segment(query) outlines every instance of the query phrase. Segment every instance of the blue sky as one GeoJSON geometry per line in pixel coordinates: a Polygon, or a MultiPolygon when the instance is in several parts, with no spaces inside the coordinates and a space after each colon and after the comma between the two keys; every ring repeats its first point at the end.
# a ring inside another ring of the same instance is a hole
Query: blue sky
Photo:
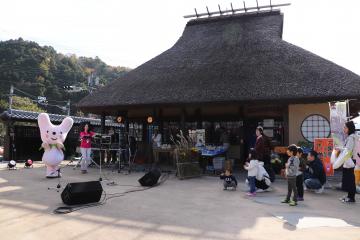
{"type": "MultiPolygon", "coordinates": [[[[51,45],[59,52],[66,54],[73,53],[79,56],[93,57],[98,56],[108,64],[126,66],[134,68],[159,54],[172,46],[181,35],[187,21],[183,16],[194,12],[193,8],[197,8],[199,12],[204,12],[207,5],[210,10],[216,10],[219,3],[223,9],[230,8],[230,1],[236,9],[242,7],[242,1],[215,0],[166,0],[43,0],[1,0],[0,17],[0,40],[5,40],[21,37],[27,40],[33,40],[42,45],[51,45]]],[[[292,6],[283,8],[284,16],[284,28],[283,39],[319,55],[349,69],[360,75],[360,63],[358,59],[360,54],[360,1],[354,0],[298,0],[292,1],[272,0],[272,4],[290,2],[292,6]]],[[[256,5],[256,0],[246,0],[247,7],[256,5]]],[[[259,0],[260,5],[269,4],[268,0],[259,0]]]]}

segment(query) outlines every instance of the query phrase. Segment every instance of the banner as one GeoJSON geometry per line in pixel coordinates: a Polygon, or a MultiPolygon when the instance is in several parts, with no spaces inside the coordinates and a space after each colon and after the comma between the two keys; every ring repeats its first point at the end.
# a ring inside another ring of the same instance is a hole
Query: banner
{"type": "Polygon", "coordinates": [[[331,156],[334,146],[334,140],[331,138],[315,138],[314,143],[314,149],[318,154],[319,159],[322,161],[326,176],[333,176],[334,174],[334,170],[330,160],[331,156]]]}
{"type": "Polygon", "coordinates": [[[344,144],[345,138],[346,138],[343,132],[343,129],[345,124],[347,120],[347,102],[345,101],[343,102],[331,102],[329,103],[330,113],[330,121],[331,135],[334,140],[334,144],[337,146],[343,146],[344,144]]]}

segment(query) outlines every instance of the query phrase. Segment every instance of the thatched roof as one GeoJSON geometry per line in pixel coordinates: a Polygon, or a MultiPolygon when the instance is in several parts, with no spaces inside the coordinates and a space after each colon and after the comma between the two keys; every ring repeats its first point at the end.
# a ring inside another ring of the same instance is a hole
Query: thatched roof
{"type": "Polygon", "coordinates": [[[176,104],[246,102],[257,100],[264,101],[300,101],[308,99],[322,100],[326,101],[360,96],[360,77],[348,70],[299,47],[282,40],[283,16],[279,11],[258,13],[230,15],[204,19],[196,19],[188,22],[183,34],[173,47],[131,71],[124,76],[83,99],[78,106],[84,111],[100,112],[109,109],[124,109],[142,105],[176,104]]]}

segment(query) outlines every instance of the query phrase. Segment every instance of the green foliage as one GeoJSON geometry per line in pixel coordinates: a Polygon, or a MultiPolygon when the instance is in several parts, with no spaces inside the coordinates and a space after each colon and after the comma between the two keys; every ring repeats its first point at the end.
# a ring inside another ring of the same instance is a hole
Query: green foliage
{"type": "MultiPolygon", "coordinates": [[[[12,109],[16,109],[21,110],[39,112],[46,112],[45,110],[41,108],[36,104],[30,99],[26,97],[24,97],[14,96],[13,99],[12,109]]],[[[0,109],[3,110],[7,109],[9,108],[9,104],[8,102],[4,100],[0,100],[0,109]]]]}
{"type": "MultiPolygon", "coordinates": [[[[0,42],[0,99],[7,99],[7,95],[11,84],[18,88],[35,96],[45,96],[49,99],[62,101],[71,100],[72,105],[76,104],[79,100],[89,94],[87,80],[90,75],[99,79],[99,83],[103,85],[118,78],[130,70],[124,67],[114,67],[106,65],[100,58],[96,58],[78,57],[75,55],[66,56],[56,52],[51,46],[40,46],[35,42],[20,39],[0,42]],[[84,87],[84,92],[70,93],[64,91],[63,86],[70,86],[68,85],[84,87]]],[[[76,109],[73,109],[73,113],[76,113],[76,109]]],[[[58,108],[59,113],[63,113],[58,108]]]]}
{"type": "Polygon", "coordinates": [[[297,145],[300,147],[307,148],[311,148],[309,149],[313,148],[313,143],[306,141],[299,141],[297,145]]]}

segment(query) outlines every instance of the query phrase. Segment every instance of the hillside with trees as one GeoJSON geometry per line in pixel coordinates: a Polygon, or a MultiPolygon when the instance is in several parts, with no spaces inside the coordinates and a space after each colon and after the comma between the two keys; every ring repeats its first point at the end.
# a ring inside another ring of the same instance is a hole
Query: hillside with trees
{"type": "MultiPolygon", "coordinates": [[[[47,104],[43,102],[39,107],[50,112],[64,114],[64,110],[55,105],[64,105],[62,102],[70,100],[72,106],[89,93],[127,73],[131,69],[124,67],[116,67],[110,66],[105,63],[99,58],[78,57],[75,55],[66,55],[59,53],[53,48],[49,46],[41,46],[35,42],[20,39],[0,42],[0,99],[3,103],[7,101],[10,87],[12,85],[17,89],[25,93],[15,91],[14,93],[20,97],[27,97],[29,102],[33,102],[39,96],[43,96],[50,100],[58,101],[59,104],[47,104]],[[70,89],[68,86],[74,86],[70,89]]],[[[77,110],[72,107],[72,114],[75,114],[77,110]]],[[[1,104],[0,108],[4,108],[5,104],[1,104]]]]}

